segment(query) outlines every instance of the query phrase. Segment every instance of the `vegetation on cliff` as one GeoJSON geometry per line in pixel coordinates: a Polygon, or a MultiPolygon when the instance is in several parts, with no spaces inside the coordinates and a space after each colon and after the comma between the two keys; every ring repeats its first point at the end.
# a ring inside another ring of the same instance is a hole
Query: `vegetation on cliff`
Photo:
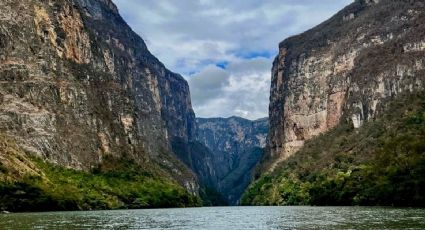
{"type": "Polygon", "coordinates": [[[37,158],[30,157],[20,151],[11,139],[2,136],[0,140],[2,164],[0,166],[0,209],[11,211],[38,211],[71,210],[114,209],[141,208],[176,207],[199,206],[200,202],[198,198],[189,194],[186,190],[170,179],[153,170],[145,170],[138,164],[131,160],[106,157],[103,164],[89,172],[74,170],[54,165],[37,158]]]}
{"type": "Polygon", "coordinates": [[[328,132],[306,142],[305,146],[281,165],[273,173],[264,175],[251,185],[242,198],[242,204],[247,205],[373,205],[396,206],[425,206],[425,97],[423,92],[415,94],[399,96],[392,101],[375,120],[367,122],[360,129],[355,129],[349,124],[343,121],[340,125],[328,132]]]}

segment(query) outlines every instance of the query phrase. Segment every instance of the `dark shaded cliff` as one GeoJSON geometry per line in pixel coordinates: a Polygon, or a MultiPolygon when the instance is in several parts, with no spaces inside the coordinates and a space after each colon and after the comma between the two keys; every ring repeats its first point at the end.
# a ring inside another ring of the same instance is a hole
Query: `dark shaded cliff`
{"type": "Polygon", "coordinates": [[[191,105],[188,83],[179,75],[171,72],[149,52],[143,40],[122,20],[115,5],[109,0],[60,0],[56,1],[30,0],[17,1],[5,0],[0,3],[0,132],[15,140],[24,151],[58,165],[88,171],[97,167],[108,157],[133,159],[143,169],[151,169],[166,177],[178,182],[193,194],[197,193],[198,185],[192,172],[176,158],[171,149],[171,140],[177,138],[190,141],[193,137],[195,122],[191,105]]]}
{"type": "Polygon", "coordinates": [[[279,44],[279,53],[273,64],[269,113],[270,117],[270,129],[266,156],[261,168],[263,173],[260,179],[251,185],[243,199],[243,204],[271,204],[280,205],[303,204],[326,205],[377,205],[424,206],[423,180],[421,176],[424,167],[423,118],[425,64],[425,5],[424,1],[356,0],[327,21],[304,33],[287,39],[279,44]]]}
{"type": "Polygon", "coordinates": [[[228,118],[196,118],[196,139],[187,145],[182,142],[176,142],[174,146],[181,159],[196,173],[206,193],[214,190],[219,194],[206,194],[206,196],[221,196],[228,204],[233,205],[237,204],[241,195],[251,180],[252,171],[260,160],[263,154],[263,149],[266,143],[266,137],[268,130],[268,119],[266,118],[253,121],[237,117],[232,117],[228,118]]]}
{"type": "Polygon", "coordinates": [[[226,118],[228,119],[218,118],[196,118],[197,130],[197,140],[208,148],[212,153],[211,157],[207,162],[207,167],[210,171],[211,182],[220,194],[232,205],[237,204],[243,192],[251,181],[252,174],[253,170],[263,155],[263,149],[266,143],[266,138],[268,131],[268,119],[264,118],[253,121],[237,117],[226,118]]]}

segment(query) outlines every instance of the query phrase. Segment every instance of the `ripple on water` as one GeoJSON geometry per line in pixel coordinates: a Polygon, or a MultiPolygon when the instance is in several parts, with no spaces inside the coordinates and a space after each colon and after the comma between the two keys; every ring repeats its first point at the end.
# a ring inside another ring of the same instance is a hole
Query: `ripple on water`
{"type": "Polygon", "coordinates": [[[0,214],[0,229],[229,229],[233,230],[244,229],[425,229],[425,209],[404,209],[382,208],[350,207],[215,207],[209,208],[167,209],[135,210],[101,211],[79,212],[22,213],[14,214],[0,214]]]}

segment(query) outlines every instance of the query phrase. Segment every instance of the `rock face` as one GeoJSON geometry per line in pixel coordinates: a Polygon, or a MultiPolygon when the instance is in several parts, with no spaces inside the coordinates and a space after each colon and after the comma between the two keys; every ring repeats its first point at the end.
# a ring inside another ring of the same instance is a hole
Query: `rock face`
{"type": "Polygon", "coordinates": [[[78,169],[88,170],[101,162],[106,155],[118,157],[129,157],[145,165],[157,165],[192,192],[198,191],[193,174],[176,158],[171,149],[171,139],[178,138],[188,141],[194,138],[195,119],[191,106],[188,84],[180,75],[171,72],[149,52],[143,40],[131,30],[118,13],[116,6],[109,0],[25,0],[19,1],[1,0],[0,8],[0,132],[12,137],[27,151],[57,164],[78,169]]]}
{"type": "Polygon", "coordinates": [[[333,128],[343,119],[351,122],[354,127],[359,127],[366,121],[373,119],[391,98],[403,92],[423,89],[425,78],[425,42],[424,37],[425,3],[421,1],[361,0],[357,0],[324,23],[302,34],[283,41],[279,46],[279,54],[274,61],[269,112],[270,116],[270,128],[268,146],[270,157],[273,159],[269,169],[273,169],[275,165],[294,153],[310,138],[333,128]]]}
{"type": "Polygon", "coordinates": [[[266,142],[268,130],[268,118],[252,121],[237,117],[229,118],[196,118],[197,130],[196,140],[207,148],[206,158],[198,163],[196,170],[206,184],[214,188],[231,204],[237,204],[238,200],[249,183],[251,179],[251,174],[253,169],[261,159],[266,142]]]}

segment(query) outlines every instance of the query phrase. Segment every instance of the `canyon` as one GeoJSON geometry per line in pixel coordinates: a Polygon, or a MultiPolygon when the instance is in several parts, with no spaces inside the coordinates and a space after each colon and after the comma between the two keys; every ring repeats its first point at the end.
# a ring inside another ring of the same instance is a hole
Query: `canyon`
{"type": "Polygon", "coordinates": [[[423,178],[425,161],[423,152],[425,60],[425,3],[421,1],[357,0],[323,23],[301,34],[286,39],[279,44],[271,75],[269,117],[251,121],[240,117],[218,118],[197,118],[192,107],[189,85],[182,76],[167,69],[148,49],[145,41],[128,26],[111,0],[1,0],[0,5],[0,191],[0,210],[25,211],[113,209],[231,205],[378,205],[408,206],[424,205],[423,178]]]}

